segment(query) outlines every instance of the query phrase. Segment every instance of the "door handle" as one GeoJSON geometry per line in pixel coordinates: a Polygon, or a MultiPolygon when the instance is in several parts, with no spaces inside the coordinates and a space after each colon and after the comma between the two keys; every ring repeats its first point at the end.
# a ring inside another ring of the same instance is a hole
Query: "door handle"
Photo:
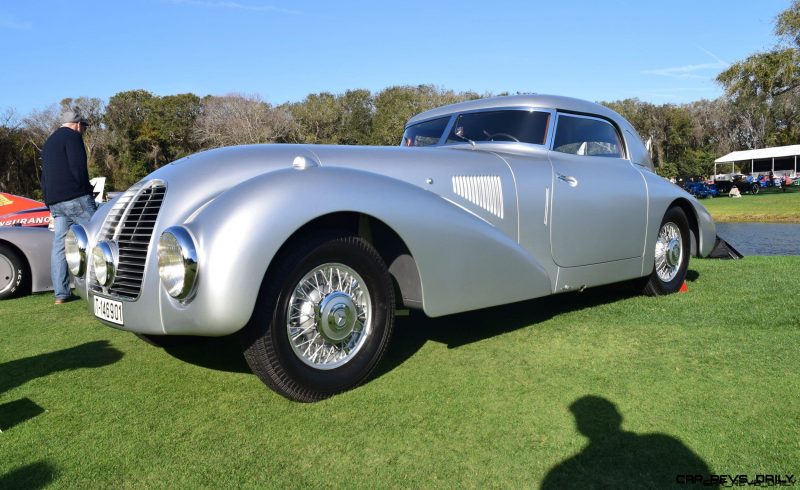
{"type": "Polygon", "coordinates": [[[557,174],[558,179],[562,181],[567,183],[570,187],[575,187],[579,184],[576,178],[571,176],[567,176],[562,174],[557,174]]]}

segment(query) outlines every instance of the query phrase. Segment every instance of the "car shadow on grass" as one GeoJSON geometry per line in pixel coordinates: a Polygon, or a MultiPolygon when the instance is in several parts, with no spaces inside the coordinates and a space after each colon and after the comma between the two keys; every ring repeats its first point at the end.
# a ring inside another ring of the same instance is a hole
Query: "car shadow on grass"
{"type": "Polygon", "coordinates": [[[0,488],[8,490],[16,489],[35,490],[43,488],[51,484],[57,474],[57,470],[50,463],[42,461],[19,467],[1,476],[0,477],[0,488]]]}
{"type": "Polygon", "coordinates": [[[661,433],[638,434],[621,430],[623,418],[614,403],[602,397],[590,395],[579,398],[568,407],[575,418],[577,431],[589,440],[579,453],[568,458],[553,467],[546,475],[541,486],[542,490],[582,488],[617,488],[621,489],[658,488],[673,488],[687,485],[708,488],[719,488],[719,484],[711,478],[712,471],[704,460],[677,438],[661,433]]]}
{"type": "MultiPolygon", "coordinates": [[[[444,343],[450,348],[455,348],[516,330],[548,319],[561,314],[637,296],[641,293],[641,281],[632,281],[588,289],[584,292],[558,295],[436,318],[430,318],[420,311],[413,311],[407,317],[397,317],[393,337],[386,355],[376,370],[373,379],[389,372],[410,358],[429,340],[444,343]]],[[[204,368],[221,371],[248,374],[250,370],[243,356],[240,343],[235,335],[216,338],[190,337],[174,346],[163,347],[166,353],[182,361],[204,368]]],[[[696,271],[688,270],[687,281],[694,281],[700,276],[696,271]]]]}
{"type": "MultiPolygon", "coordinates": [[[[397,318],[394,334],[387,353],[375,372],[374,379],[387,373],[410,358],[429,340],[445,344],[451,349],[507,333],[545,321],[561,314],[610,303],[640,295],[643,284],[641,280],[635,280],[587,289],[583,292],[561,294],[505,305],[435,318],[430,318],[420,311],[411,311],[409,316],[397,318]]],[[[687,273],[687,280],[692,281],[699,277],[699,273],[690,269],[687,273]]]]}
{"type": "Polygon", "coordinates": [[[164,347],[164,351],[171,356],[184,362],[197,366],[218,371],[237,373],[247,373],[251,372],[243,356],[242,349],[236,334],[222,337],[193,337],[188,341],[180,345],[164,347]]]}

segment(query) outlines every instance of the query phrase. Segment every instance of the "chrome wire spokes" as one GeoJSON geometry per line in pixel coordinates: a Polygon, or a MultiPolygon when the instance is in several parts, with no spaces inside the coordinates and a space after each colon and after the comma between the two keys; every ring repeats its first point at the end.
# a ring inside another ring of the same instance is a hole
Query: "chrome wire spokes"
{"type": "Polygon", "coordinates": [[[305,364],[318,369],[332,369],[347,363],[356,355],[371,333],[371,323],[372,309],[369,292],[361,276],[349,267],[339,263],[326,263],[308,272],[295,286],[286,311],[288,338],[294,352],[305,364]]]}
{"type": "Polygon", "coordinates": [[[656,244],[655,251],[655,262],[656,272],[659,278],[664,282],[668,282],[674,279],[678,273],[683,257],[684,252],[681,234],[679,227],[671,221],[661,226],[656,244]]]}

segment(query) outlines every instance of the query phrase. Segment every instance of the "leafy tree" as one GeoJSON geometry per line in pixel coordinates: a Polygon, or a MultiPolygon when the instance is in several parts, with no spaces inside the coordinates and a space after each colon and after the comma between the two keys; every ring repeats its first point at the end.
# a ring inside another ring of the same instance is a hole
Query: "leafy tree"
{"type": "Polygon", "coordinates": [[[208,96],[203,99],[201,112],[195,121],[194,134],[199,144],[205,148],[246,144],[267,143],[286,140],[292,127],[290,116],[284,108],[274,108],[256,96],[249,96],[237,94],[223,96],[208,96]]]}
{"type": "Polygon", "coordinates": [[[776,21],[775,32],[782,41],[772,50],[754,54],[734,64],[718,75],[717,80],[726,89],[726,95],[738,109],[743,109],[742,116],[752,118],[741,120],[749,132],[742,141],[747,149],[765,145],[778,145],[796,141],[800,136],[798,128],[800,112],[796,109],[800,90],[800,0],[795,0],[790,7],[779,15],[776,21]]]}
{"type": "Polygon", "coordinates": [[[402,136],[405,123],[415,114],[440,106],[480,97],[474,92],[458,93],[439,89],[432,85],[420,85],[415,87],[409,86],[396,86],[385,89],[378,94],[375,99],[375,113],[372,130],[371,143],[378,145],[398,145],[402,136]]]}
{"type": "Polygon", "coordinates": [[[193,152],[199,147],[193,137],[194,124],[201,110],[201,100],[195,94],[182,94],[171,96],[157,97],[144,90],[135,90],[116,94],[110,99],[105,112],[104,120],[109,132],[109,156],[106,167],[110,170],[113,176],[113,182],[116,187],[127,187],[162,165],[193,152]]]}

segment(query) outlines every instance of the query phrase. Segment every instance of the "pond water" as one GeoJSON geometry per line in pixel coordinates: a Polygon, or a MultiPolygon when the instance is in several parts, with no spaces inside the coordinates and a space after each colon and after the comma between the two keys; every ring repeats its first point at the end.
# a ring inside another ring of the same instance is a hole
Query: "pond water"
{"type": "Polygon", "coordinates": [[[717,234],[744,255],[800,255],[800,224],[743,223],[716,223],[717,234]]]}

